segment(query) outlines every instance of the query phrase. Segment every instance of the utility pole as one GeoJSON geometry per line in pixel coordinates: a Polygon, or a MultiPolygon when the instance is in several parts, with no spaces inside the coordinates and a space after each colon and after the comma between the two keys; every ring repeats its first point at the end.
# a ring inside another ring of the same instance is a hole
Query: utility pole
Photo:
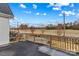
{"type": "Polygon", "coordinates": [[[65,24],[66,16],[65,18],[66,15],[64,11],[63,16],[63,29],[64,27],[63,31],[64,41],[65,47],[63,48],[67,49],[66,43],[67,45],[67,40],[65,38],[65,32],[66,28],[65,24]]]}
{"type": "Polygon", "coordinates": [[[63,35],[65,38],[65,11],[63,14],[63,35]]]}

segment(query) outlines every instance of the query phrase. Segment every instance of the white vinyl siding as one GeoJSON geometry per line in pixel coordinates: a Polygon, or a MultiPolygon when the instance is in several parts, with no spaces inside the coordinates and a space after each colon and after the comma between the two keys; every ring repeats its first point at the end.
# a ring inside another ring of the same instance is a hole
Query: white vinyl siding
{"type": "Polygon", "coordinates": [[[7,44],[9,43],[9,19],[8,18],[0,17],[0,45],[7,44]]]}

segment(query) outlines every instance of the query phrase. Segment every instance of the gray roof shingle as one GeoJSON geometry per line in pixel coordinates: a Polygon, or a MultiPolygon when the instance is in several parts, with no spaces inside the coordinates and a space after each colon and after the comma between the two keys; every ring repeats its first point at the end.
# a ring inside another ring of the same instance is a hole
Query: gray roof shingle
{"type": "Polygon", "coordinates": [[[2,16],[5,17],[10,17],[8,16],[7,15],[10,15],[11,18],[15,17],[14,16],[8,4],[6,3],[0,3],[0,13],[6,14],[6,16],[2,16]]]}

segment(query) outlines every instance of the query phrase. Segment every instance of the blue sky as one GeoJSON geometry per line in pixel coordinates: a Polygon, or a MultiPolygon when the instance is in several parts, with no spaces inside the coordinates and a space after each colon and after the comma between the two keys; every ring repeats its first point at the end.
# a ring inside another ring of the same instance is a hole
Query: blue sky
{"type": "Polygon", "coordinates": [[[10,20],[10,25],[15,25],[15,27],[18,21],[20,25],[20,23],[22,23],[31,24],[29,25],[38,24],[47,24],[52,23],[53,24],[62,23],[63,21],[63,14],[62,16],[63,12],[66,14],[66,22],[72,22],[78,19],[79,15],[79,4],[77,3],[68,3],[64,4],[56,3],[10,3],[9,5],[15,17],[14,16],[14,20],[10,20]]]}

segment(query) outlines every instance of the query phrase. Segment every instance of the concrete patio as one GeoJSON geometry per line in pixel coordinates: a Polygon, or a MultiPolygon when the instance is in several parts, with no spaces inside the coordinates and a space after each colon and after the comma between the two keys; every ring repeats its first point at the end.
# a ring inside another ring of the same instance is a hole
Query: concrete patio
{"type": "MultiPolygon", "coordinates": [[[[38,47],[42,45],[38,44],[36,44],[32,42],[26,41],[22,42],[12,43],[11,44],[5,47],[0,47],[0,56],[49,56],[46,54],[42,53],[38,51],[38,47]]],[[[59,51],[58,51],[54,49],[51,50],[53,50],[52,54],[53,52],[54,56],[70,56],[72,55],[59,51]]]]}

